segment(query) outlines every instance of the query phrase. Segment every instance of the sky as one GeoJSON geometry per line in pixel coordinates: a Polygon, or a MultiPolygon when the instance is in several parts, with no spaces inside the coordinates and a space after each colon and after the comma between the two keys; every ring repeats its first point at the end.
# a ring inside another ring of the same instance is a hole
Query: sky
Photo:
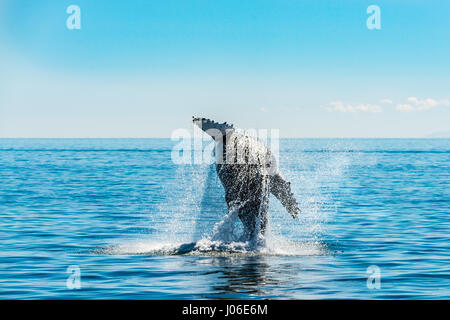
{"type": "Polygon", "coordinates": [[[147,0],[112,1],[102,0],[1,0],[0,5],[0,137],[169,137],[177,128],[191,128],[191,116],[201,116],[231,123],[240,128],[279,129],[281,137],[419,137],[450,135],[450,1],[424,0],[371,1],[357,0],[295,0],[147,0]],[[67,20],[72,14],[65,11],[71,4],[80,7],[80,29],[68,29],[67,20]],[[380,8],[380,29],[368,29],[367,20],[373,15],[366,10],[371,4],[380,8]]]}

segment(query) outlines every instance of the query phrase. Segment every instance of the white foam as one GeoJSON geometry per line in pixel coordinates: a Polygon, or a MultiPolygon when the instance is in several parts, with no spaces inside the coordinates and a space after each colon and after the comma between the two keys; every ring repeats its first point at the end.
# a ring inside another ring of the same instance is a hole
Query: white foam
{"type": "Polygon", "coordinates": [[[96,253],[102,254],[123,255],[201,255],[222,256],[245,255],[294,256],[301,256],[322,255],[327,254],[327,249],[325,245],[317,241],[311,242],[295,242],[282,239],[266,238],[263,246],[257,245],[252,241],[230,241],[230,242],[205,238],[196,242],[186,243],[172,243],[149,240],[130,241],[130,242],[110,246],[97,251],[96,253]]]}

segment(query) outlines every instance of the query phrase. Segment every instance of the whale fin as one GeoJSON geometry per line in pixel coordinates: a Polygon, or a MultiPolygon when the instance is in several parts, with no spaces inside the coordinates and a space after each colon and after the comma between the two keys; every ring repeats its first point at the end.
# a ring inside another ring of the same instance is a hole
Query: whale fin
{"type": "Polygon", "coordinates": [[[271,176],[270,185],[270,191],[281,203],[291,215],[295,219],[300,212],[300,210],[297,201],[294,196],[291,190],[290,182],[285,179],[279,171],[277,173],[271,176]]]}

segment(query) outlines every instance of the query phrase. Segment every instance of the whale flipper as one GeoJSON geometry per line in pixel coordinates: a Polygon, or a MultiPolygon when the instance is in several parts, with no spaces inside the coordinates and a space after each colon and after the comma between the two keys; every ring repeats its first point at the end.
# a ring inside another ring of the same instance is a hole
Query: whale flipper
{"type": "Polygon", "coordinates": [[[290,182],[285,179],[282,175],[280,171],[278,171],[271,177],[270,182],[270,191],[281,203],[291,215],[295,219],[300,212],[300,210],[297,201],[294,196],[291,190],[290,182]]]}

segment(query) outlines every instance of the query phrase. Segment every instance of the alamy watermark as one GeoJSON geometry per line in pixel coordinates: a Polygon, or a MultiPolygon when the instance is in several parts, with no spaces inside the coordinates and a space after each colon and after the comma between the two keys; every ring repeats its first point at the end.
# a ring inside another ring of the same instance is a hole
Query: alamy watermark
{"type": "Polygon", "coordinates": [[[79,266],[77,265],[72,265],[67,268],[66,273],[70,273],[66,281],[66,287],[71,290],[76,289],[81,289],[81,271],[79,266]]]}
{"type": "MultiPolygon", "coordinates": [[[[66,27],[70,30],[81,30],[81,10],[78,5],[72,4],[67,7],[66,13],[70,15],[66,20],[66,27]]],[[[372,4],[366,8],[366,13],[370,15],[366,21],[366,25],[369,30],[381,30],[381,10],[378,5],[372,4]]]]}
{"type": "Polygon", "coordinates": [[[66,19],[66,27],[70,30],[77,30],[81,29],[81,10],[79,6],[77,5],[71,5],[67,7],[66,12],[66,13],[71,15],[66,19]]]}
{"type": "Polygon", "coordinates": [[[177,142],[172,149],[171,156],[172,162],[176,164],[250,164],[266,166],[269,170],[275,167],[279,159],[279,129],[246,129],[248,130],[234,129],[228,134],[216,129],[209,129],[205,131],[206,135],[199,130],[194,130],[193,135],[190,130],[180,128],[173,131],[171,137],[172,141],[177,142]]]}
{"type": "Polygon", "coordinates": [[[372,290],[375,289],[380,289],[381,287],[381,269],[376,265],[372,265],[367,268],[366,273],[370,276],[368,276],[366,284],[368,289],[372,290]]]}
{"type": "Polygon", "coordinates": [[[377,5],[371,5],[367,7],[366,13],[371,15],[367,18],[366,25],[369,30],[380,30],[381,28],[381,10],[379,6],[377,5]]]}

